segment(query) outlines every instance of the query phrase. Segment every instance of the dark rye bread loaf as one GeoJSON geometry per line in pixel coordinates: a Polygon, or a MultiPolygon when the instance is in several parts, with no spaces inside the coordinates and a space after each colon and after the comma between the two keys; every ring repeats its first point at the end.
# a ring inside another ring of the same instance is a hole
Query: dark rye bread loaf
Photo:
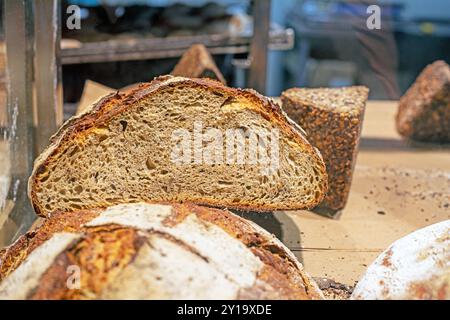
{"type": "Polygon", "coordinates": [[[400,98],[398,112],[396,118],[396,126],[399,133],[403,136],[412,140],[436,142],[450,142],[450,66],[443,61],[436,61],[425,68],[405,94],[400,98]]]}
{"type": "Polygon", "coordinates": [[[108,95],[95,103],[83,113],[68,120],[52,138],[50,145],[35,161],[35,166],[29,181],[28,192],[36,213],[44,217],[52,212],[111,206],[115,204],[143,201],[160,202],[181,202],[185,201],[214,206],[263,211],[308,208],[313,207],[321,201],[326,191],[327,181],[325,166],[319,152],[311,146],[302,133],[302,129],[285,116],[278,105],[253,91],[225,87],[219,82],[207,79],[193,79],[165,76],[130,91],[108,95]],[[258,157],[253,157],[249,146],[258,151],[258,157]],[[258,136],[258,132],[268,133],[266,137],[258,136]],[[228,131],[233,133],[229,139],[228,131]]]}
{"type": "Polygon", "coordinates": [[[123,204],[104,209],[96,209],[53,214],[34,230],[21,237],[12,245],[4,250],[0,262],[0,299],[319,299],[323,297],[315,282],[303,271],[303,267],[282,243],[262,228],[227,211],[187,204],[179,205],[137,203],[133,204],[123,204]]]}
{"type": "Polygon", "coordinates": [[[226,84],[226,80],[218,68],[214,61],[212,57],[205,46],[201,44],[195,44],[190,47],[183,55],[180,60],[174,68],[170,74],[174,76],[179,76],[191,78],[208,78],[220,81],[224,84],[226,84]]]}
{"type": "Polygon", "coordinates": [[[329,188],[326,196],[321,205],[326,208],[337,210],[344,208],[349,194],[361,131],[366,102],[368,97],[368,88],[361,86],[339,88],[319,88],[315,89],[295,88],[283,92],[282,97],[283,108],[289,116],[301,126],[307,132],[307,137],[311,144],[319,149],[326,164],[328,176],[329,188]]]}

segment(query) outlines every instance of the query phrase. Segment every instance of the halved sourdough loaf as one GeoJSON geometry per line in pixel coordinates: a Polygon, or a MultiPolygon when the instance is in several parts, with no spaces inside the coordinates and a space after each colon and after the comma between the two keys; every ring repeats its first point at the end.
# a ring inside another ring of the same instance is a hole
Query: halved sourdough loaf
{"type": "Polygon", "coordinates": [[[216,81],[165,76],[125,93],[117,93],[104,97],[83,114],[68,120],[51,140],[51,144],[35,162],[35,166],[29,181],[29,196],[38,215],[45,216],[56,210],[65,211],[109,206],[114,204],[144,201],[190,202],[215,206],[266,211],[273,210],[311,208],[321,201],[327,189],[327,178],[324,164],[319,152],[308,143],[300,129],[283,114],[279,106],[253,91],[229,88],[216,81]],[[231,144],[225,143],[229,132],[243,132],[234,137],[231,144]],[[262,136],[252,140],[254,132],[270,133],[265,141],[262,136]],[[257,145],[258,159],[251,157],[251,145],[257,145]],[[219,133],[221,139],[209,139],[211,132],[219,133]]]}
{"type": "Polygon", "coordinates": [[[21,237],[3,252],[0,262],[0,299],[322,299],[322,294],[315,283],[303,270],[302,266],[295,257],[280,241],[258,226],[227,211],[202,207],[190,204],[174,205],[138,203],[117,205],[110,208],[68,212],[59,212],[44,220],[41,226],[21,237]]]}

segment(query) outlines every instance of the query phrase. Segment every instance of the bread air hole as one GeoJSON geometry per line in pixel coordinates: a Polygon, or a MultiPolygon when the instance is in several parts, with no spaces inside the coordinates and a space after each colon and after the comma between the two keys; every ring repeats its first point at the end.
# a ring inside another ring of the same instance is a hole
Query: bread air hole
{"type": "Polygon", "coordinates": [[[102,134],[98,136],[99,143],[101,143],[107,139],[108,137],[108,135],[102,134]]]}
{"type": "Polygon", "coordinates": [[[128,124],[128,122],[124,120],[120,120],[122,121],[119,121],[120,124],[122,128],[123,133],[127,128],[128,124]]]}
{"type": "Polygon", "coordinates": [[[156,165],[149,157],[146,162],[146,166],[148,170],[152,170],[156,169],[157,166],[156,165]]]}
{"type": "Polygon", "coordinates": [[[72,157],[79,151],[80,151],[80,150],[78,146],[75,146],[71,151],[69,155],[67,156],[72,157]]]}
{"type": "Polygon", "coordinates": [[[319,191],[315,191],[315,194],[314,195],[316,200],[318,200],[319,199],[321,194],[320,193],[319,191]]]}
{"type": "Polygon", "coordinates": [[[43,182],[47,181],[50,175],[47,173],[46,174],[46,175],[40,177],[40,181],[43,182]]]}

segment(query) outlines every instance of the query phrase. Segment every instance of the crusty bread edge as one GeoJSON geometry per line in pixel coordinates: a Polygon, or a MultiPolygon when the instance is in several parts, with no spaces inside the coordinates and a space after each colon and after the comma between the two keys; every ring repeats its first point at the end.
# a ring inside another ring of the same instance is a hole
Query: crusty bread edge
{"type": "Polygon", "coordinates": [[[218,207],[230,207],[245,210],[259,211],[290,210],[312,208],[319,204],[325,195],[328,185],[328,180],[325,165],[318,149],[313,147],[307,140],[305,131],[287,116],[278,104],[251,89],[238,89],[226,87],[218,81],[206,79],[175,77],[167,75],[158,77],[149,83],[144,83],[135,88],[123,93],[118,92],[107,95],[94,103],[82,113],[67,120],[50,140],[50,144],[35,161],[31,176],[28,181],[28,196],[37,215],[46,217],[38,203],[34,188],[39,169],[47,164],[57,152],[60,146],[74,135],[84,130],[106,121],[125,110],[132,105],[156,92],[157,90],[177,85],[184,85],[192,87],[201,87],[207,90],[223,93],[250,101],[254,107],[254,111],[259,112],[262,116],[270,121],[275,122],[291,141],[296,143],[302,151],[313,156],[321,166],[321,174],[323,178],[321,197],[306,206],[295,204],[291,206],[282,207],[275,205],[266,205],[262,207],[250,204],[244,205],[239,205],[206,199],[202,201],[196,201],[196,203],[218,207]]]}
{"type": "Polygon", "coordinates": [[[415,130],[412,124],[414,118],[419,117],[424,113],[433,102],[436,96],[441,96],[450,85],[450,66],[444,60],[438,60],[427,65],[420,73],[398,102],[397,112],[395,116],[395,124],[397,132],[404,138],[413,140],[412,138],[415,130]],[[424,82],[429,84],[429,77],[434,77],[439,77],[439,81],[431,83],[426,89],[428,92],[432,92],[435,94],[420,94],[424,82]],[[412,100],[418,106],[411,108],[410,106],[412,100]],[[419,101],[417,101],[417,96],[419,97],[419,101]],[[404,113],[408,114],[406,117],[404,113]]]}
{"type": "Polygon", "coordinates": [[[312,278],[309,273],[305,271],[304,267],[298,260],[288,247],[287,247],[277,238],[272,234],[252,221],[241,218],[233,214],[233,215],[240,219],[245,223],[249,225],[253,228],[264,237],[265,237],[267,241],[272,241],[285,252],[290,261],[292,262],[299,271],[304,282],[307,293],[314,299],[324,299],[324,295],[317,284],[312,278]]]}
{"type": "MultiPolygon", "coordinates": [[[[323,293],[309,274],[291,251],[275,236],[257,224],[238,215],[226,209],[222,209],[204,208],[210,210],[208,218],[206,220],[195,211],[201,207],[193,203],[186,202],[181,208],[168,202],[143,202],[141,203],[166,205],[171,206],[175,215],[179,214],[182,215],[182,210],[191,210],[191,214],[195,214],[197,218],[215,225],[228,233],[237,240],[241,241],[245,245],[241,237],[235,235],[232,230],[236,230],[251,235],[257,233],[261,238],[263,243],[270,243],[281,249],[289,261],[297,270],[303,281],[307,295],[312,299],[324,299],[323,293]],[[237,229],[230,229],[215,222],[217,216],[223,216],[225,213],[234,226],[239,226],[237,229]]],[[[63,226],[60,230],[52,228],[56,226],[48,219],[43,219],[41,224],[20,237],[14,242],[8,246],[0,250],[0,258],[7,255],[18,256],[24,256],[18,266],[37,248],[49,239],[39,234],[42,232],[47,233],[50,237],[56,233],[65,232],[70,232],[82,234],[87,232],[83,229],[89,221],[91,221],[109,207],[87,209],[93,214],[86,220],[77,221],[75,218],[72,223],[64,225],[66,221],[61,221],[63,226]],[[34,238],[36,242],[33,250],[29,250],[29,241],[34,238]],[[50,224],[44,227],[45,222],[50,224]]],[[[85,210],[78,210],[77,215],[81,215],[85,218],[85,210]]],[[[57,220],[65,218],[60,216],[52,218],[57,220]]],[[[63,212],[57,212],[56,215],[63,215],[63,212]]],[[[0,280],[4,277],[0,274],[0,280]]],[[[12,271],[18,268],[16,266],[12,271]]],[[[123,226],[119,224],[116,226],[123,226]]]]}
{"type": "MultiPolygon", "coordinates": [[[[303,99],[300,97],[292,97],[291,92],[305,93],[312,90],[316,90],[319,91],[323,89],[345,89],[350,90],[350,89],[358,91],[365,99],[364,108],[367,103],[368,98],[370,90],[367,86],[358,85],[360,86],[353,86],[333,88],[326,87],[308,88],[291,88],[286,90],[282,92],[281,97],[281,102],[284,99],[291,101],[291,103],[296,104],[301,104],[312,108],[316,108],[316,104],[312,101],[308,99],[303,99]]],[[[319,109],[325,112],[329,112],[339,114],[340,112],[331,108],[329,109],[319,109]]]]}

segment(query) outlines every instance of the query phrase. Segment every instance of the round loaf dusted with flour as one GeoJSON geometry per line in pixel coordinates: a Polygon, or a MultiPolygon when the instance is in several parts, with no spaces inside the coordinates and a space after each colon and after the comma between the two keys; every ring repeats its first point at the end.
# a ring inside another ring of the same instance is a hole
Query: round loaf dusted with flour
{"type": "Polygon", "coordinates": [[[431,299],[450,300],[450,219],[421,229],[406,236],[395,242],[372,263],[361,280],[355,288],[352,295],[352,299],[431,299]]]}
{"type": "Polygon", "coordinates": [[[316,284],[303,270],[301,265],[287,248],[272,235],[251,222],[245,220],[227,211],[188,204],[156,204],[138,203],[117,205],[106,209],[95,209],[53,214],[49,219],[45,219],[39,227],[18,239],[14,244],[0,252],[0,299],[321,299],[322,295],[316,284]]]}

